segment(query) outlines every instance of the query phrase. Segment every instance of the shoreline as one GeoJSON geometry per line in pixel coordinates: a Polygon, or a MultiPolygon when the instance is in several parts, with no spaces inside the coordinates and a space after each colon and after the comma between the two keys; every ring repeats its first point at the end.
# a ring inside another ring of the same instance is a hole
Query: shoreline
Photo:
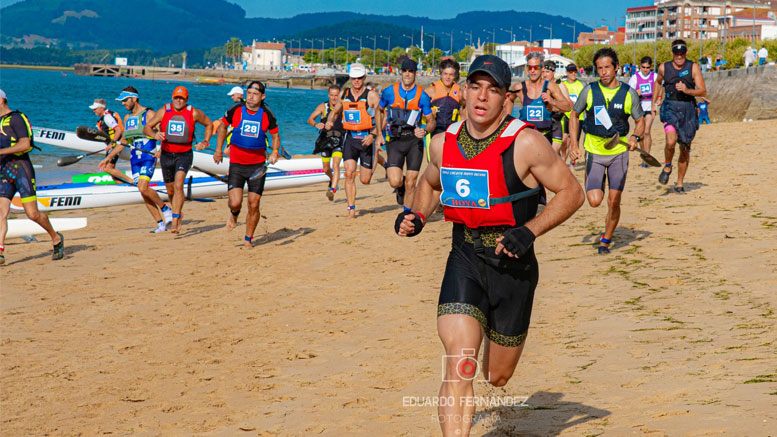
{"type": "Polygon", "coordinates": [[[74,67],[58,66],[32,65],[10,64],[0,64],[0,69],[22,69],[33,70],[56,71],[74,71],[74,67]]]}

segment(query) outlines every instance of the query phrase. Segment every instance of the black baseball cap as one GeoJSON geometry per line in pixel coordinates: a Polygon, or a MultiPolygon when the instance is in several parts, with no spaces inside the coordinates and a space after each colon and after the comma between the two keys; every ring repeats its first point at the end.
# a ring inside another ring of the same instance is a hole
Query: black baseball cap
{"type": "Polygon", "coordinates": [[[509,67],[507,63],[499,57],[492,55],[483,55],[476,57],[470,66],[468,76],[467,75],[468,81],[475,73],[484,73],[490,75],[496,82],[500,88],[509,89],[512,79],[512,75],[509,67]]]}
{"type": "Polygon", "coordinates": [[[406,58],[402,63],[401,66],[401,70],[406,70],[417,71],[417,62],[410,58],[406,58]]]}
{"type": "Polygon", "coordinates": [[[577,64],[571,63],[567,65],[566,68],[567,71],[577,71],[578,69],[576,65],[577,64]]]}

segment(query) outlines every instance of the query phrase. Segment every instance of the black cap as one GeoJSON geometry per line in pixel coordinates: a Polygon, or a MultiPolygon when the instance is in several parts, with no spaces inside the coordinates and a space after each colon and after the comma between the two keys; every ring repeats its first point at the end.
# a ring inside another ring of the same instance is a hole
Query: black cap
{"type": "Polygon", "coordinates": [[[571,63],[567,65],[566,68],[567,71],[577,71],[578,69],[576,65],[577,64],[571,63]]]}
{"type": "Polygon", "coordinates": [[[406,70],[417,71],[417,62],[410,58],[406,58],[402,63],[401,66],[401,70],[406,70]]]}
{"type": "Polygon", "coordinates": [[[492,55],[481,55],[476,58],[469,67],[468,79],[477,73],[484,73],[489,75],[496,81],[497,85],[501,88],[509,89],[512,79],[512,75],[508,64],[499,57],[492,55]]]}

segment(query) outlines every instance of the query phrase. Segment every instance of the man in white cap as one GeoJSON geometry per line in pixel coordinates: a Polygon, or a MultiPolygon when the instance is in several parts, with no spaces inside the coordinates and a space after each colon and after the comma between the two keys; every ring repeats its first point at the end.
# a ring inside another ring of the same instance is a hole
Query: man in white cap
{"type": "MultiPolygon", "coordinates": [[[[114,142],[118,142],[121,138],[124,130],[122,123],[122,119],[120,115],[106,108],[106,101],[103,99],[94,99],[93,104],[88,107],[90,108],[98,118],[96,125],[99,130],[109,135],[114,142]]],[[[106,165],[104,171],[110,174],[115,182],[126,183],[133,183],[123,172],[116,169],[115,166],[119,158],[117,153],[106,165]]],[[[106,157],[110,154],[113,144],[106,146],[106,157]]]]}
{"type": "Polygon", "coordinates": [[[11,111],[8,105],[5,92],[0,89],[0,264],[4,264],[4,242],[8,227],[7,220],[10,209],[11,202],[17,192],[19,192],[21,204],[28,218],[40,225],[49,235],[52,241],[53,249],[52,260],[58,260],[64,258],[64,241],[62,236],[54,230],[46,214],[41,214],[37,207],[34,169],[28,154],[34,148],[32,129],[26,115],[18,111],[11,111]]]}
{"type": "Polygon", "coordinates": [[[380,98],[376,92],[365,87],[366,69],[361,63],[355,63],[350,66],[351,87],[344,90],[339,101],[329,114],[325,129],[332,129],[339,114],[343,114],[342,121],[343,127],[346,132],[343,142],[343,159],[346,171],[345,178],[345,185],[348,214],[348,218],[355,218],[355,203],[356,193],[355,184],[357,159],[361,167],[359,174],[361,183],[366,185],[370,183],[373,172],[373,166],[376,160],[376,153],[383,141],[381,133],[380,115],[376,116],[380,98]]]}
{"type": "Polygon", "coordinates": [[[228,94],[236,104],[239,103],[243,103],[245,100],[243,96],[244,96],[244,92],[242,88],[238,86],[235,86],[230,90],[228,94]]]}

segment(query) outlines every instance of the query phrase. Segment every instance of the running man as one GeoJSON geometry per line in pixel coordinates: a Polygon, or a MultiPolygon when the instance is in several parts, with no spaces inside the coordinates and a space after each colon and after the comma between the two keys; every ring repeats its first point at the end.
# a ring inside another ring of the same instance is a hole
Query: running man
{"type": "Polygon", "coordinates": [[[597,207],[603,202],[605,181],[609,182],[608,204],[605,231],[601,237],[598,249],[598,254],[608,254],[614,231],[619,221],[621,199],[626,180],[629,160],[629,151],[637,148],[645,127],[644,115],[638,94],[627,85],[617,80],[618,58],[616,52],[610,48],[602,48],[594,54],[593,63],[599,76],[600,80],[584,87],[570,115],[570,158],[575,161],[581,157],[577,136],[580,127],[579,114],[586,114],[581,126],[585,131],[584,147],[588,154],[586,169],[586,193],[589,204],[593,207],[597,207]],[[614,136],[627,137],[629,130],[629,116],[633,117],[636,123],[635,132],[629,137],[628,146],[622,142],[609,149],[604,146],[614,136]]]}
{"type": "MultiPolygon", "coordinates": [[[[561,155],[561,151],[563,140],[563,129],[562,120],[564,116],[564,111],[559,110],[555,105],[550,105],[551,115],[551,136],[552,138],[551,145],[555,152],[561,155]]],[[[550,81],[559,85],[560,81],[556,81],[555,77],[555,73],[557,66],[554,61],[547,60],[543,62],[542,78],[550,83],[550,81]]],[[[563,98],[567,100],[571,109],[572,103],[565,87],[558,86],[563,98]]]]}
{"type": "MultiPolygon", "coordinates": [[[[566,94],[572,103],[575,104],[585,85],[578,79],[578,67],[573,63],[567,65],[566,70],[567,73],[566,78],[561,84],[562,90],[566,90],[566,94]]],[[[564,117],[562,119],[562,127],[563,137],[561,151],[562,159],[566,160],[569,154],[570,137],[569,136],[569,118],[572,110],[564,113],[564,117]]],[[[577,140],[579,142],[582,129],[579,129],[577,135],[577,140]]],[[[584,115],[582,113],[579,117],[580,121],[583,119],[584,115]]]]}
{"type": "Polygon", "coordinates": [[[166,232],[166,224],[172,222],[172,209],[162,201],[157,192],[149,187],[149,183],[154,173],[156,162],[154,155],[157,141],[144,135],[143,129],[148,120],[154,117],[154,111],[139,104],[139,95],[136,88],[130,86],[123,89],[117,100],[129,111],[124,122],[124,137],[99,165],[100,170],[104,170],[114,158],[118,157],[124,147],[123,144],[129,144],[133,149],[130,155],[131,170],[133,179],[142,197],[147,208],[157,224],[157,228],[150,233],[166,232]]]}
{"type": "Polygon", "coordinates": [[[326,195],[329,200],[333,201],[338,188],[340,173],[340,163],[342,159],[342,139],[344,132],[342,121],[342,116],[337,116],[332,129],[325,129],[328,116],[331,111],[333,111],[339,102],[341,89],[338,85],[334,84],[329,87],[328,94],[328,100],[318,105],[308,118],[307,123],[311,126],[319,130],[320,134],[316,142],[314,153],[320,153],[324,170],[330,180],[326,195]],[[320,117],[320,121],[316,122],[316,117],[320,117]]]}
{"type": "MultiPolygon", "coordinates": [[[[116,113],[107,109],[105,99],[95,99],[89,107],[98,118],[96,126],[99,130],[105,133],[113,140],[112,144],[106,146],[106,156],[108,156],[115,144],[119,142],[123,133],[122,118],[116,113]]],[[[111,160],[100,170],[109,173],[115,182],[126,183],[132,183],[124,173],[115,168],[115,166],[120,156],[116,153],[111,160]]]]}
{"type": "Polygon", "coordinates": [[[461,90],[457,82],[459,78],[460,67],[459,63],[451,59],[446,59],[439,63],[440,79],[432,83],[425,91],[430,96],[431,100],[432,109],[435,115],[435,126],[431,136],[444,132],[453,123],[460,120],[460,108],[461,90]]]}
{"type": "Polygon", "coordinates": [[[265,184],[266,174],[252,180],[252,175],[256,174],[266,163],[275,164],[278,159],[280,144],[279,130],[274,115],[262,106],[266,87],[259,81],[253,81],[247,87],[245,103],[239,106],[232,106],[225,114],[217,131],[217,146],[213,158],[216,163],[222,162],[222,145],[227,134],[226,126],[233,127],[229,144],[231,151],[228,180],[228,204],[230,212],[226,225],[227,230],[235,229],[242,206],[243,187],[248,184],[248,208],[244,246],[250,249],[253,245],[253,236],[260,217],[259,207],[265,184]],[[267,138],[268,132],[272,137],[272,153],[266,158],[267,138]]]}
{"type": "Polygon", "coordinates": [[[362,63],[351,64],[349,75],[351,80],[351,87],[344,90],[339,101],[333,110],[329,113],[325,129],[333,129],[335,121],[342,114],[343,127],[346,132],[343,142],[343,159],[346,171],[345,175],[346,179],[345,184],[347,202],[348,218],[355,218],[356,179],[357,159],[360,166],[359,177],[362,184],[366,185],[370,183],[377,152],[383,142],[381,132],[380,117],[377,113],[380,98],[376,92],[365,88],[366,69],[362,63]]]}
{"type": "Polygon", "coordinates": [[[143,133],[146,137],[153,138],[161,143],[161,149],[157,151],[155,158],[161,157],[160,164],[168,196],[172,205],[172,232],[177,234],[181,231],[182,210],[185,199],[183,188],[186,175],[192,165],[193,156],[192,147],[199,151],[208,147],[212,132],[212,121],[200,110],[188,105],[188,90],[182,86],[174,88],[172,96],[172,104],[168,103],[158,110],[143,128],[143,133]],[[205,126],[204,141],[193,145],[195,126],[196,122],[205,126]],[[157,125],[160,129],[155,132],[157,125]]]}
{"type": "Polygon", "coordinates": [[[518,99],[522,105],[519,115],[520,120],[533,124],[537,130],[545,136],[549,143],[553,143],[553,137],[551,113],[551,108],[563,112],[571,110],[572,106],[571,101],[565,97],[555,81],[544,79],[542,75],[544,56],[538,52],[532,52],[526,56],[527,62],[526,69],[528,73],[528,80],[523,82],[509,93],[510,100],[505,107],[506,114],[512,114],[514,101],[518,99]]]}
{"type": "MultiPolygon", "coordinates": [[[[678,193],[684,193],[683,181],[689,165],[691,145],[699,126],[699,122],[696,110],[696,97],[706,97],[706,87],[699,65],[686,59],[687,45],[684,40],[679,39],[672,42],[672,49],[673,59],[659,66],[654,88],[663,85],[665,97],[660,112],[660,118],[664,125],[666,139],[665,152],[665,166],[658,179],[662,185],[667,185],[672,169],[672,164],[676,144],[680,144],[680,155],[678,161],[678,175],[674,191],[678,193]]],[[[655,117],[656,103],[660,93],[654,93],[652,101],[652,112],[655,117]]]]}
{"type": "Polygon", "coordinates": [[[412,210],[400,212],[395,223],[395,231],[401,236],[415,236],[422,231],[427,217],[433,213],[442,198],[446,220],[454,222],[452,244],[442,283],[438,306],[437,329],[445,349],[445,376],[439,393],[440,397],[455,399],[454,405],[442,405],[437,409],[444,436],[465,436],[469,434],[475,411],[473,381],[476,376],[478,351],[483,342],[483,376],[492,386],[503,387],[512,376],[525,344],[538,276],[538,265],[533,248],[535,239],[565,221],[582,205],[584,198],[580,185],[540,134],[529,125],[503,112],[509,93],[511,73],[508,65],[496,56],[484,55],[476,58],[470,68],[465,92],[467,119],[450,126],[444,135],[435,136],[431,142],[431,160],[419,182],[412,210]],[[557,194],[541,213],[536,216],[541,184],[557,194]]]}
{"type": "Polygon", "coordinates": [[[0,88],[0,264],[5,264],[4,249],[4,243],[8,228],[7,220],[10,210],[11,201],[18,191],[24,211],[29,219],[39,224],[49,235],[52,241],[53,247],[52,260],[58,260],[64,258],[64,239],[60,233],[55,232],[46,214],[40,213],[37,207],[35,173],[28,154],[34,147],[31,125],[26,115],[18,111],[11,111],[8,105],[7,97],[4,91],[0,88]]]}
{"type": "Polygon", "coordinates": [[[386,143],[387,155],[387,174],[390,186],[395,189],[397,203],[408,212],[412,204],[416,183],[423,159],[424,137],[435,129],[435,118],[432,111],[430,96],[415,82],[417,73],[417,63],[409,57],[401,63],[401,81],[394,84],[383,91],[380,101],[380,109],[381,117],[389,131],[390,140],[386,143]],[[427,117],[427,125],[421,128],[422,116],[427,117]],[[403,177],[403,168],[406,162],[407,168],[406,175],[403,177]]]}
{"type": "MultiPolygon", "coordinates": [[[[654,118],[652,109],[653,89],[655,83],[656,75],[652,68],[652,57],[646,56],[641,59],[640,64],[639,71],[630,78],[628,83],[631,88],[635,90],[640,97],[640,101],[645,118],[645,127],[644,134],[640,142],[641,148],[650,154],[652,144],[651,129],[654,118]]],[[[644,168],[650,167],[643,162],[639,165],[644,168]]]]}

